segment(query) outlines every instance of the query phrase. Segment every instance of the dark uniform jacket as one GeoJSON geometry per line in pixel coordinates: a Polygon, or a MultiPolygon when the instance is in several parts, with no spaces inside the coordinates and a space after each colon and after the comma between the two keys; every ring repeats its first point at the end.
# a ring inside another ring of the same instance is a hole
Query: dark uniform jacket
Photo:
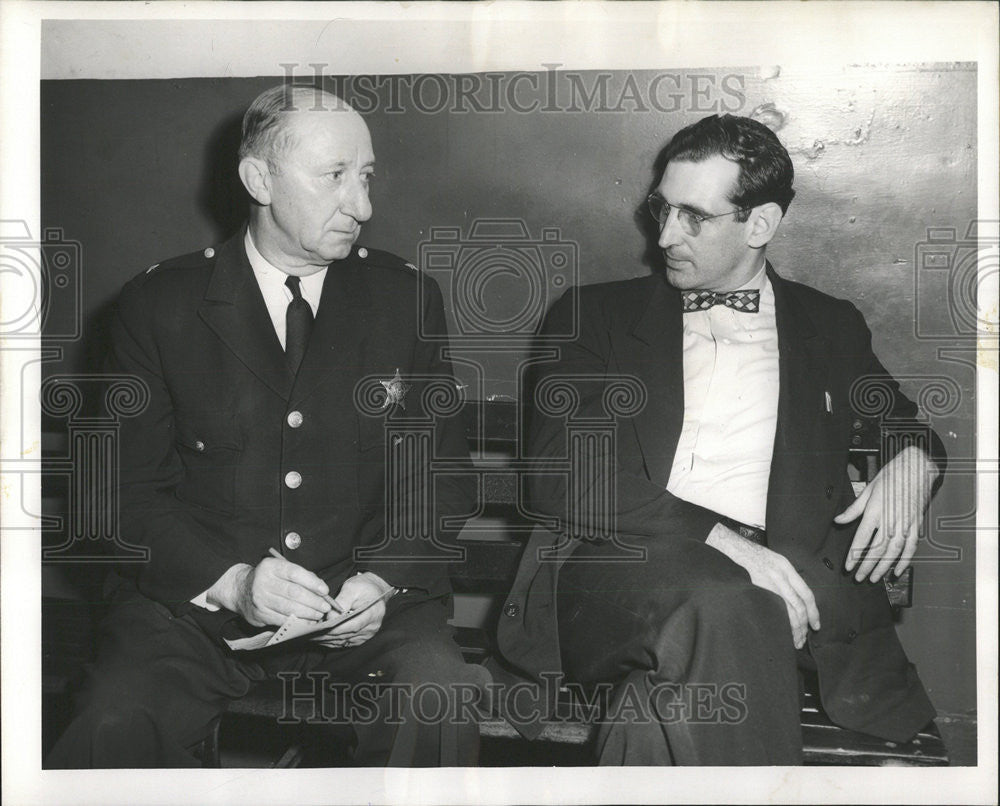
{"type": "Polygon", "coordinates": [[[431,418],[427,406],[429,391],[457,393],[449,364],[440,357],[446,327],[438,286],[399,258],[385,252],[354,247],[348,257],[329,266],[308,348],[296,376],[290,371],[244,249],[244,230],[221,246],[169,260],[136,277],[123,288],[113,326],[111,369],[135,375],[148,385],[149,403],[139,416],[121,420],[121,530],[125,541],[150,548],[149,561],[123,568],[142,594],[180,612],[205,613],[188,602],[207,589],[234,563],[258,563],[273,548],[325,579],[334,594],[348,575],[369,569],[394,585],[440,595],[449,591],[447,567],[436,544],[450,538],[438,528],[442,516],[460,516],[473,510],[471,482],[452,475],[437,480],[433,513],[408,511],[396,539],[386,541],[386,484],[411,491],[407,503],[421,498],[415,492],[430,484],[426,462],[413,463],[415,455],[467,461],[467,449],[457,405],[431,418]],[[387,426],[404,420],[424,436],[429,451],[397,451],[386,466],[387,426]],[[406,516],[411,524],[436,516],[432,539],[407,539],[406,516]],[[363,560],[354,550],[379,549],[363,560]]]}
{"type": "MultiPolygon", "coordinates": [[[[858,521],[841,527],[832,520],[855,499],[848,475],[848,454],[858,405],[881,405],[887,421],[922,429],[915,419],[918,409],[899,389],[871,350],[871,333],[853,304],[781,278],[767,266],[775,297],[780,381],[777,422],[767,499],[766,526],[768,547],[786,556],[816,596],[823,629],[809,635],[809,648],[817,664],[823,705],[831,718],[843,726],[899,741],[909,738],[935,716],[933,708],[895,633],[892,612],[882,583],[856,583],[843,567],[858,521]],[[853,389],[856,381],[868,376],[868,386],[853,389]]],[[[579,315],[579,337],[561,348],[561,358],[541,372],[536,390],[547,377],[572,375],[581,401],[576,417],[606,418],[607,390],[595,378],[630,375],[641,380],[648,398],[638,415],[618,418],[616,455],[612,463],[617,496],[614,514],[617,534],[651,536],[666,540],[705,540],[719,518],[715,513],[672,496],[666,489],[684,414],[681,295],[656,275],[587,287],[565,295],[550,311],[545,328],[551,334],[573,332],[573,317],[579,315]]],[[[555,592],[560,560],[572,551],[574,541],[538,527],[529,542],[499,625],[499,645],[507,661],[534,677],[561,669],[555,609],[555,592]],[[563,542],[553,561],[540,561],[541,552],[563,542]]],[[[563,535],[574,533],[573,517],[567,517],[565,474],[536,475],[531,491],[534,509],[560,519],[563,535]]],[[[566,418],[542,414],[536,406],[532,414],[531,456],[556,459],[566,456],[566,418]]],[[[943,448],[934,433],[925,428],[931,452],[943,468],[943,448]]],[[[526,726],[529,736],[541,726],[526,726]]]]}

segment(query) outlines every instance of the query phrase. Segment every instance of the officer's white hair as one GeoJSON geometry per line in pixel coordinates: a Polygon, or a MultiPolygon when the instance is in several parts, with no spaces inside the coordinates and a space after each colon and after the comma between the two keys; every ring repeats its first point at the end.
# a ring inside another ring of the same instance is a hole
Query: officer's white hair
{"type": "Polygon", "coordinates": [[[268,89],[256,97],[244,115],[242,123],[242,137],[239,149],[239,160],[251,157],[265,160],[271,173],[280,173],[279,159],[287,153],[294,144],[294,136],[286,124],[285,114],[300,111],[318,111],[353,110],[348,104],[337,96],[318,88],[283,84],[268,89]]]}

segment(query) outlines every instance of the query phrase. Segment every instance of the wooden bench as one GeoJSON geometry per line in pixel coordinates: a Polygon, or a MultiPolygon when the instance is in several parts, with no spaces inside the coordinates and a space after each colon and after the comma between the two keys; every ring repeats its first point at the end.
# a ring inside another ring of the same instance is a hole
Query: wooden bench
{"type": "MultiPolygon", "coordinates": [[[[518,513],[519,472],[504,468],[503,457],[516,456],[519,418],[515,401],[492,401],[467,404],[467,435],[474,462],[488,469],[482,474],[483,510],[480,518],[502,526],[502,532],[491,531],[489,539],[461,540],[467,552],[465,561],[450,568],[456,595],[493,596],[496,611],[509,591],[531,524],[518,513]]],[[[816,691],[815,680],[806,679],[801,716],[807,765],[947,766],[949,758],[936,726],[931,724],[909,743],[899,744],[836,727],[822,711],[816,691]]],[[[292,738],[272,766],[298,766],[306,756],[311,742],[324,741],[328,744],[346,740],[347,732],[309,724],[304,718],[316,710],[304,702],[292,702],[288,711],[280,681],[261,685],[245,697],[232,703],[197,750],[205,766],[220,766],[220,733],[225,734],[227,725],[267,719],[272,723],[297,712],[302,720],[288,730],[292,738]]],[[[73,603],[47,602],[43,610],[43,689],[52,737],[66,709],[59,706],[89,655],[92,609],[73,603]]],[[[525,742],[507,721],[495,715],[480,724],[483,740],[510,746],[502,755],[512,764],[551,763],[554,748],[578,750],[571,763],[588,763],[595,714],[563,692],[557,718],[549,723],[535,743],[525,742]]],[[[877,425],[858,419],[850,458],[857,471],[859,485],[873,474],[879,453],[877,425]]],[[[482,662],[496,651],[493,642],[495,619],[492,613],[483,627],[459,627],[457,637],[468,662],[482,662]]],[[[912,569],[886,588],[894,607],[909,607],[912,601],[912,569]]],[[[463,537],[477,531],[472,521],[463,537]]]]}

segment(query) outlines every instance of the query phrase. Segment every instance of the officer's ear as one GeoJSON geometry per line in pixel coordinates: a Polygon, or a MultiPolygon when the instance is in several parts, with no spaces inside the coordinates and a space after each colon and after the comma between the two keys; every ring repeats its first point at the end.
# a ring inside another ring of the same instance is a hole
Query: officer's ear
{"type": "Polygon", "coordinates": [[[261,205],[266,206],[271,203],[270,184],[270,174],[267,162],[259,158],[247,156],[239,162],[238,173],[244,186],[252,198],[261,205]]]}
{"type": "Polygon", "coordinates": [[[763,247],[774,237],[783,217],[783,214],[779,205],[772,202],[755,207],[751,212],[749,221],[751,225],[749,236],[747,242],[750,247],[755,248],[763,247]]]}

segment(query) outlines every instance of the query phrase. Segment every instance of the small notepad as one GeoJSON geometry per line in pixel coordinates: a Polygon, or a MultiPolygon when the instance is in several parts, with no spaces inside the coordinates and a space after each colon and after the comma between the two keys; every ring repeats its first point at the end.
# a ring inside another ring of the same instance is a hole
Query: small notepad
{"type": "Polygon", "coordinates": [[[358,609],[349,610],[341,614],[331,611],[326,618],[319,620],[309,620],[291,616],[276,630],[267,630],[250,637],[230,640],[224,639],[229,647],[234,650],[247,651],[265,648],[308,635],[330,630],[352,619],[371,608],[378,602],[387,599],[396,589],[389,588],[384,594],[358,609]]]}

